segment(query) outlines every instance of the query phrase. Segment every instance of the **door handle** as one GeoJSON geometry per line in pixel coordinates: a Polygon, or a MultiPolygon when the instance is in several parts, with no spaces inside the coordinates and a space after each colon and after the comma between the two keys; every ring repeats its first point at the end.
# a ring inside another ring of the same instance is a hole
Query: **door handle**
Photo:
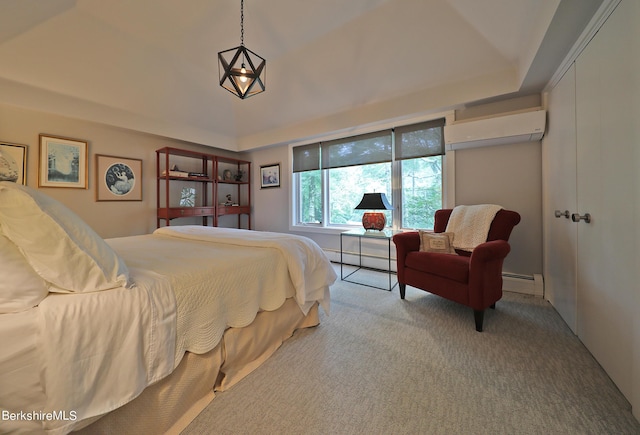
{"type": "Polygon", "coordinates": [[[591,217],[590,213],[586,213],[585,215],[581,215],[577,213],[575,213],[571,215],[571,217],[573,222],[580,222],[580,220],[584,220],[586,224],[591,222],[591,217]]]}
{"type": "Polygon", "coordinates": [[[569,211],[567,210],[566,209],[563,213],[559,210],[555,210],[554,214],[556,218],[559,218],[563,216],[567,219],[569,219],[570,215],[569,211]]]}

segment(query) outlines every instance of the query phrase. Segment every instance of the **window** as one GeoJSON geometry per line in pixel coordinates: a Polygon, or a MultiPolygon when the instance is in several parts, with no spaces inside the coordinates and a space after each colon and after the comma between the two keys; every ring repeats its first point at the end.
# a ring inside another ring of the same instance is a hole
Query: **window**
{"type": "Polygon", "coordinates": [[[434,211],[442,207],[442,174],[444,147],[442,133],[445,119],[432,121],[340,139],[306,145],[293,148],[294,194],[294,221],[296,225],[305,225],[322,227],[360,225],[363,211],[354,209],[366,192],[383,192],[394,207],[394,211],[387,211],[387,225],[396,228],[432,228],[434,211]]]}

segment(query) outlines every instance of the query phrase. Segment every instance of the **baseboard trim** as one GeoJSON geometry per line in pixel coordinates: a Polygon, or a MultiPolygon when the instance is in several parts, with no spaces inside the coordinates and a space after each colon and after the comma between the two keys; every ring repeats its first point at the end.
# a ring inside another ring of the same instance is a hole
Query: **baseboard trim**
{"type": "MultiPolygon", "coordinates": [[[[517,293],[530,295],[538,297],[544,297],[544,283],[542,274],[526,275],[520,275],[507,273],[503,273],[503,291],[507,291],[517,293]]],[[[363,254],[361,259],[363,266],[379,269],[387,269],[388,265],[388,259],[384,257],[363,254]]],[[[355,265],[359,263],[360,259],[357,253],[349,252],[345,252],[343,255],[344,264],[355,265]]],[[[323,249],[331,262],[340,264],[340,250],[323,249]]],[[[392,256],[391,263],[391,268],[393,272],[396,268],[396,260],[392,256]]]]}
{"type": "Polygon", "coordinates": [[[535,274],[531,276],[527,275],[518,275],[503,273],[503,291],[507,291],[540,297],[544,297],[544,287],[543,276],[540,274],[535,274]]]}

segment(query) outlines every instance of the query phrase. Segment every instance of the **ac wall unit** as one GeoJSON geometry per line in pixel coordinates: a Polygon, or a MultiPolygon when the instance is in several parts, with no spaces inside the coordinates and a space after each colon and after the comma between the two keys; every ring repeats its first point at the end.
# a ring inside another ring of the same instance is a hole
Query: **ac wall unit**
{"type": "Polygon", "coordinates": [[[544,134],[546,123],[546,110],[535,110],[476,120],[455,122],[444,127],[445,146],[447,150],[453,150],[534,141],[540,140],[544,134]]]}

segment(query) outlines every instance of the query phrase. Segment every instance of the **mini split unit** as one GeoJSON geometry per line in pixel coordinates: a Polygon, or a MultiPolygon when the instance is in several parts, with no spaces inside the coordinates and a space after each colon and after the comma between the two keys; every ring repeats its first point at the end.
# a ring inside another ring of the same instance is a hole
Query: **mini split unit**
{"type": "Polygon", "coordinates": [[[444,127],[445,146],[447,150],[452,150],[535,141],[539,141],[544,134],[546,123],[546,110],[534,110],[481,119],[455,122],[444,127]]]}

